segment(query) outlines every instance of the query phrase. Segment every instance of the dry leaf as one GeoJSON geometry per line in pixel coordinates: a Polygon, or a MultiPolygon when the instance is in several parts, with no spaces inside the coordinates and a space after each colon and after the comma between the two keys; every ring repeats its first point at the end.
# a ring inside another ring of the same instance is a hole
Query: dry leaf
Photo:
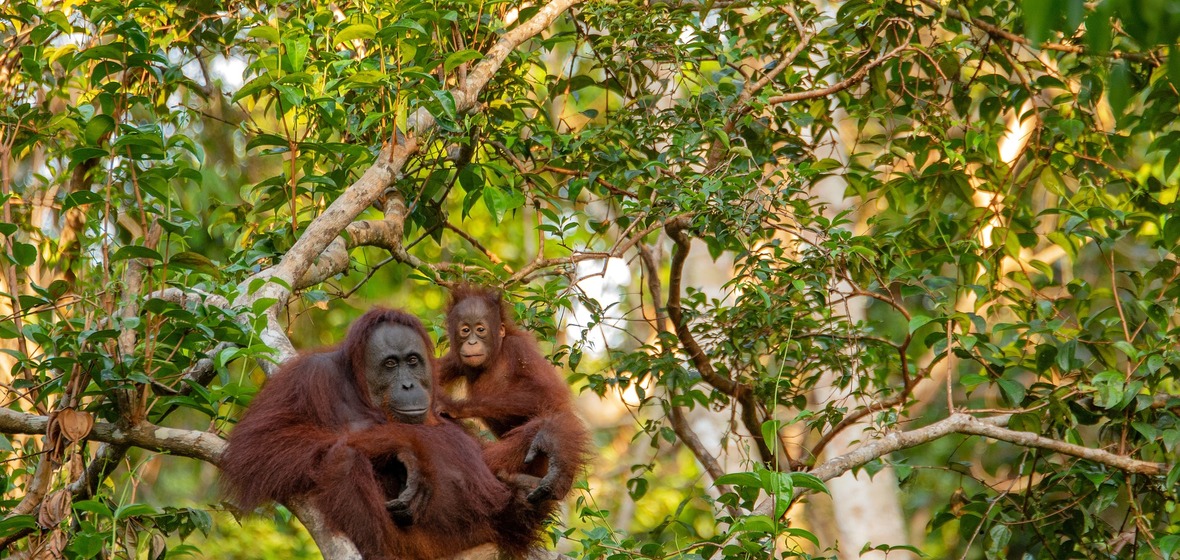
{"type": "Polygon", "coordinates": [[[64,557],[62,553],[68,542],[68,537],[64,531],[57,529],[47,536],[34,554],[35,560],[60,560],[64,557]]]}
{"type": "Polygon", "coordinates": [[[47,423],[45,448],[55,461],[60,457],[65,445],[61,431],[59,420],[60,411],[53,411],[49,414],[47,423]]]}
{"type": "Polygon", "coordinates": [[[63,519],[69,514],[72,503],[72,496],[67,489],[61,489],[51,494],[42,502],[38,516],[38,523],[45,528],[52,528],[58,526],[63,519]]]}
{"type": "Polygon", "coordinates": [[[167,549],[167,540],[164,535],[157,531],[153,531],[151,539],[150,547],[148,556],[149,560],[161,560],[166,557],[167,549]]]}
{"type": "Polygon", "coordinates": [[[94,425],[94,417],[90,413],[79,411],[72,409],[65,409],[60,411],[57,417],[59,428],[64,436],[72,442],[78,442],[87,436],[90,432],[94,425]]]}
{"type": "Polygon", "coordinates": [[[85,469],[80,453],[76,452],[70,455],[67,465],[70,482],[79,480],[83,476],[85,469]]]}

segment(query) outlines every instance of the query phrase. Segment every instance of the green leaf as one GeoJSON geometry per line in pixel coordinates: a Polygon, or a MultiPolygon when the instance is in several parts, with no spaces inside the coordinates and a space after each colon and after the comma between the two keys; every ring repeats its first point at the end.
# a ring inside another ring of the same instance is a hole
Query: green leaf
{"type": "Polygon", "coordinates": [[[101,517],[110,518],[112,513],[108,506],[103,501],[91,499],[72,503],[72,507],[75,511],[92,513],[101,517]]]}
{"type": "Polygon", "coordinates": [[[113,118],[104,114],[100,114],[95,116],[87,122],[84,132],[84,136],[88,144],[95,146],[99,145],[104,136],[114,130],[115,126],[115,122],[113,118]]]}
{"type": "Polygon", "coordinates": [[[752,472],[742,472],[738,473],[730,473],[723,475],[715,480],[715,484],[720,485],[727,485],[743,487],[761,487],[761,478],[756,474],[752,472]]]}
{"type": "Polygon", "coordinates": [[[915,315],[909,320],[908,327],[908,333],[912,334],[922,327],[929,323],[933,322],[938,318],[927,316],[915,315]]]}
{"type": "Polygon", "coordinates": [[[761,424],[760,431],[764,441],[772,450],[778,446],[778,434],[781,427],[781,422],[777,420],[769,420],[761,424]]]}
{"type": "Polygon", "coordinates": [[[1112,38],[1112,33],[1109,2],[1100,2],[1086,17],[1086,29],[1084,34],[1088,47],[1096,56],[1101,56],[1108,52],[1111,46],[1112,38]]]}
{"type": "Polygon", "coordinates": [[[1122,115],[1132,95],[1131,86],[1131,76],[1129,66],[1126,60],[1117,60],[1112,64],[1109,81],[1108,96],[1108,100],[1112,109],[1116,115],[1122,115]]]}
{"type": "Polygon", "coordinates": [[[364,70],[356,73],[340,83],[339,88],[342,92],[381,84],[386,77],[386,74],[373,70],[364,70]]]}
{"type": "Polygon", "coordinates": [[[646,478],[640,477],[628,479],[626,484],[630,495],[633,500],[638,500],[644,496],[647,492],[649,483],[646,478]]]}
{"type": "Polygon", "coordinates": [[[1020,382],[1006,377],[996,380],[1001,389],[1003,395],[1007,401],[1012,406],[1019,406],[1023,400],[1026,393],[1025,386],[1020,382]]]}
{"type": "Polygon", "coordinates": [[[441,105],[444,115],[452,119],[456,118],[457,111],[455,101],[449,90],[435,90],[431,93],[437,98],[441,105]]]}
{"type": "Polygon", "coordinates": [[[1075,119],[1065,119],[1058,124],[1061,131],[1069,138],[1074,141],[1077,141],[1081,136],[1085,129],[1084,124],[1082,121],[1075,119]]]}
{"type": "Polygon", "coordinates": [[[1094,376],[1092,382],[1097,392],[1094,400],[1095,404],[1100,407],[1109,409],[1117,407],[1122,400],[1125,387],[1125,380],[1119,372],[1113,371],[1105,371],[1094,376]]]}
{"type": "Polygon", "coordinates": [[[778,524],[772,519],[765,515],[755,515],[741,519],[740,525],[743,529],[750,532],[759,533],[774,534],[778,528],[778,524]]]}
{"type": "Polygon", "coordinates": [[[792,480],[787,473],[766,469],[761,469],[757,471],[760,481],[761,488],[771,495],[778,496],[784,496],[789,500],[793,495],[794,489],[792,480]]]}
{"type": "Polygon", "coordinates": [[[15,263],[21,266],[26,267],[32,266],[36,262],[38,253],[37,248],[33,245],[17,241],[13,241],[12,251],[13,251],[12,257],[15,263]]]}
{"type": "Polygon", "coordinates": [[[248,97],[255,95],[269,87],[273,79],[272,73],[267,72],[249,81],[233,96],[232,101],[236,102],[248,97]]]}
{"type": "Polygon", "coordinates": [[[56,300],[69,291],[71,283],[63,279],[57,279],[52,282],[48,288],[46,288],[46,294],[49,299],[56,300]]]}
{"type": "MultiPolygon", "coordinates": [[[[1163,229],[1163,237],[1168,247],[1173,247],[1180,243],[1180,215],[1173,215],[1168,217],[1163,229]]],[[[1180,152],[1180,147],[1177,147],[1178,152],[1180,152]]]]}
{"type": "Polygon", "coordinates": [[[279,33],[277,29],[268,25],[260,25],[250,29],[247,35],[247,37],[263,39],[272,43],[278,43],[280,40],[279,33]]]}
{"type": "Polygon", "coordinates": [[[782,532],[790,537],[797,538],[801,538],[810,541],[814,546],[819,547],[820,543],[818,537],[809,531],[799,528],[791,527],[782,528],[782,532]]]}
{"type": "Polygon", "coordinates": [[[353,24],[340,31],[336,36],[332,44],[338,46],[343,43],[355,40],[366,40],[374,38],[376,34],[376,30],[371,24],[353,24]]]}
{"type": "Polygon", "coordinates": [[[1031,412],[1014,414],[1009,421],[1008,427],[1012,430],[1033,433],[1041,433],[1042,428],[1039,414],[1031,412]]]}
{"type": "Polygon", "coordinates": [[[494,220],[497,224],[501,222],[508,213],[521,207],[524,202],[523,194],[518,191],[507,191],[497,188],[488,188],[483,190],[483,199],[494,220]]]}
{"type": "Polygon", "coordinates": [[[65,198],[62,204],[62,212],[79,206],[98,203],[104,201],[104,197],[98,193],[87,190],[83,190],[69,193],[65,198]]]}
{"type": "Polygon", "coordinates": [[[284,45],[287,51],[287,54],[291,64],[291,71],[296,72],[302,72],[304,69],[304,65],[310,44],[308,36],[298,36],[292,40],[284,41],[284,45]]]}
{"type": "Polygon", "coordinates": [[[260,298],[252,303],[252,313],[257,316],[264,315],[265,311],[275,304],[278,300],[274,298],[260,298]]]}
{"type": "Polygon", "coordinates": [[[421,24],[414,20],[410,19],[402,19],[382,29],[383,34],[387,30],[402,32],[409,31],[414,31],[421,35],[428,35],[427,31],[421,24]]]}
{"type": "Polygon", "coordinates": [[[137,516],[152,515],[159,512],[156,508],[148,504],[136,503],[138,504],[127,504],[119,507],[115,513],[115,519],[120,520],[137,516]]]}
{"type": "Polygon", "coordinates": [[[1021,6],[1025,24],[1025,34],[1032,43],[1041,43],[1046,39],[1051,31],[1056,18],[1060,14],[1056,0],[1021,0],[1021,6]]]}
{"type": "Polygon", "coordinates": [[[140,258],[159,261],[163,260],[162,256],[156,251],[146,247],[135,245],[130,245],[119,248],[111,257],[112,261],[116,261],[134,258],[140,258]]]}
{"type": "Polygon", "coordinates": [[[817,477],[811,474],[802,472],[791,472],[790,477],[794,486],[828,494],[830,493],[823,481],[817,477]]]}
{"type": "Polygon", "coordinates": [[[1165,489],[1174,490],[1180,480],[1180,463],[1176,463],[1170,469],[1166,478],[1166,484],[1165,489]]]}
{"type": "Polygon", "coordinates": [[[1176,43],[1169,47],[1166,70],[1168,79],[1174,87],[1180,87],[1180,43],[1176,43]]]}
{"type": "Polygon", "coordinates": [[[444,71],[449,74],[456,68],[464,63],[484,57],[481,52],[469,49],[465,49],[451,54],[445,59],[444,66],[444,71]]]}
{"type": "Polygon", "coordinates": [[[1171,559],[1178,549],[1180,551],[1180,535],[1171,534],[1160,537],[1155,542],[1156,546],[1160,549],[1161,554],[1164,559],[1171,559]]]}
{"type": "Polygon", "coordinates": [[[221,278],[221,268],[206,256],[190,251],[185,251],[172,256],[168,261],[169,265],[207,274],[215,278],[221,278]]]}
{"type": "Polygon", "coordinates": [[[34,529],[38,526],[35,518],[31,515],[16,515],[0,520],[0,538],[11,536],[23,530],[34,529]]]}

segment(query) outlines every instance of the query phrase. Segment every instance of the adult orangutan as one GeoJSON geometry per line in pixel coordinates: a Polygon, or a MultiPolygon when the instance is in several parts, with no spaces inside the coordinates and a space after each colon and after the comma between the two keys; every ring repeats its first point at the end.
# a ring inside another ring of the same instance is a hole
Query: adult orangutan
{"type": "Polygon", "coordinates": [[[454,418],[479,418],[499,440],[485,448],[486,463],[496,472],[522,473],[544,477],[528,497],[530,502],[538,503],[565,498],[571,489],[575,478],[587,460],[588,432],[574,413],[570,391],[551,365],[541,354],[533,337],[513,324],[499,292],[488,288],[464,285],[453,289],[446,319],[450,350],[441,360],[439,371],[440,385],[445,388],[466,386],[465,400],[440,397],[442,412],[454,418]]]}
{"type": "Polygon", "coordinates": [[[515,488],[497,479],[482,459],[480,444],[457,422],[439,417],[433,408],[433,348],[419,319],[400,311],[373,309],[352,324],[343,344],[320,352],[303,354],[287,363],[265,384],[233,431],[220,465],[229,495],[246,510],[268,500],[283,502],[304,495],[325,515],[327,525],[349,537],[366,559],[423,559],[447,556],[490,541],[511,554],[520,555],[537,540],[543,513],[535,510],[515,488]]]}

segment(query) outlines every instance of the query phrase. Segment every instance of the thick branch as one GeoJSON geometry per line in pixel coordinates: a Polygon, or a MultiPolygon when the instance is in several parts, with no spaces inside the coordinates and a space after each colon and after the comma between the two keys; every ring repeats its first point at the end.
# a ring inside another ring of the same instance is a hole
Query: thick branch
{"type": "Polygon", "coordinates": [[[1026,432],[1021,432],[1004,428],[1009,420],[1010,414],[981,419],[962,413],[956,413],[943,420],[917,430],[890,433],[877,440],[865,443],[848,453],[822,463],[810,472],[823,480],[828,480],[890,453],[926,443],[953,433],[980,435],[1022,446],[1040,448],[1092,461],[1125,471],[1139,474],[1158,475],[1166,472],[1167,465],[1137,460],[1105,451],[1067,443],[1026,432]]]}
{"type": "Polygon", "coordinates": [[[1099,449],[1077,445],[1039,435],[1034,433],[1012,430],[1005,427],[1009,419],[1007,415],[988,419],[984,421],[962,414],[957,414],[951,417],[961,416],[966,418],[956,431],[963,434],[979,435],[1025,447],[1043,449],[1105,465],[1129,473],[1156,476],[1165,474],[1170,466],[1166,464],[1138,460],[1099,449]]]}
{"type": "Polygon", "coordinates": [[[94,457],[86,467],[81,476],[69,484],[67,488],[76,499],[85,499],[94,496],[102,482],[111,474],[125,456],[130,446],[123,444],[103,443],[99,448],[94,457]]]}
{"type": "MultiPolygon", "coordinates": [[[[1012,430],[1005,427],[1012,415],[1002,415],[986,418],[977,418],[964,413],[955,413],[945,419],[915,430],[889,433],[878,439],[864,443],[846,454],[827,460],[809,472],[826,482],[851,470],[894,452],[918,446],[955,433],[983,436],[1021,446],[1043,449],[1087,460],[1130,473],[1159,476],[1167,472],[1170,465],[1139,460],[1098,449],[1072,444],[1031,433],[1012,430]]],[[[756,513],[768,514],[773,506],[771,500],[766,500],[756,508],[756,513]]]]}
{"type": "Polygon", "coordinates": [[[148,298],[160,299],[184,307],[201,305],[205,305],[223,308],[228,307],[229,302],[225,297],[215,294],[208,293],[194,288],[187,288],[169,287],[148,294],[148,298]]]}
{"type": "MultiPolygon", "coordinates": [[[[417,151],[418,145],[414,137],[398,136],[399,143],[385,146],[377,156],[377,161],[318,217],[310,223],[306,231],[285,255],[277,266],[264,276],[280,280],[288,286],[295,286],[313,265],[314,261],[336,240],[338,235],[347,228],[360,213],[378,200],[397,178],[409,157],[417,151]]],[[[282,306],[290,295],[290,289],[271,282],[266,288],[258,290],[253,297],[246,299],[248,303],[263,297],[274,297],[282,306]]]]}
{"type": "Polygon", "coordinates": [[[388,220],[366,220],[353,222],[346,226],[344,235],[337,236],[311,266],[295,286],[296,289],[308,287],[322,282],[335,275],[346,271],[350,262],[349,250],[362,246],[369,246],[383,248],[395,254],[402,244],[403,223],[396,223],[388,220]]]}
{"type": "Polygon", "coordinates": [[[297,497],[285,504],[288,508],[304,526],[313,539],[325,560],[364,560],[352,542],[327,526],[325,520],[318,510],[309,503],[305,497],[297,497]]]}
{"type": "MultiPolygon", "coordinates": [[[[672,396],[668,403],[668,417],[674,432],[699,461],[711,478],[715,481],[726,473],[718,461],[708,450],[698,436],[689,425],[684,414],[684,407],[676,405],[672,396]]],[[[637,246],[645,272],[646,280],[656,313],[656,331],[660,335],[659,340],[662,351],[671,351],[665,345],[665,339],[662,335],[667,330],[667,319],[665,311],[661,308],[662,292],[657,264],[651,250],[646,244],[641,243],[637,246]]],[[[723,494],[731,491],[728,485],[717,485],[718,491],[723,494]]],[[[736,507],[727,506],[731,515],[736,518],[740,513],[736,507]]]]}
{"type": "MultiPolygon", "coordinates": [[[[487,51],[482,59],[474,66],[461,86],[451,90],[458,112],[466,112],[475,107],[477,96],[500,68],[511,52],[525,42],[548,28],[556,18],[573,6],[578,4],[583,0],[554,0],[537,10],[533,17],[502,36],[500,40],[487,51]]],[[[409,126],[419,134],[433,127],[435,123],[433,117],[427,112],[421,109],[409,119],[409,126]]]]}
{"type": "MultiPolygon", "coordinates": [[[[125,428],[104,422],[96,422],[87,439],[115,444],[129,445],[155,451],[198,459],[215,465],[219,463],[220,457],[226,444],[224,440],[216,435],[208,432],[161,427],[144,422],[129,428],[125,428]]],[[[0,433],[11,434],[45,434],[49,417],[24,413],[5,408],[0,408],[0,433]]]]}

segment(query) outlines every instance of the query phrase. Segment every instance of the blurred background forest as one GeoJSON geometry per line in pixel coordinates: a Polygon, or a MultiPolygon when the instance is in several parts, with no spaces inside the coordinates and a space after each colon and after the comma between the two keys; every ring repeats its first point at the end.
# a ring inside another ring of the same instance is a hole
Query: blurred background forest
{"type": "Polygon", "coordinates": [[[519,323],[531,330],[569,383],[596,443],[592,465],[550,531],[557,551],[585,558],[1167,558],[1180,548],[1176,452],[1180,437],[1180,201],[1179,3],[1166,0],[502,1],[9,0],[0,7],[0,385],[0,558],[318,558],[317,546],[285,507],[239,518],[218,494],[219,443],[273,367],[299,349],[336,344],[351,321],[375,304],[403,308],[422,318],[443,351],[445,286],[465,279],[505,288],[519,323]]]}

